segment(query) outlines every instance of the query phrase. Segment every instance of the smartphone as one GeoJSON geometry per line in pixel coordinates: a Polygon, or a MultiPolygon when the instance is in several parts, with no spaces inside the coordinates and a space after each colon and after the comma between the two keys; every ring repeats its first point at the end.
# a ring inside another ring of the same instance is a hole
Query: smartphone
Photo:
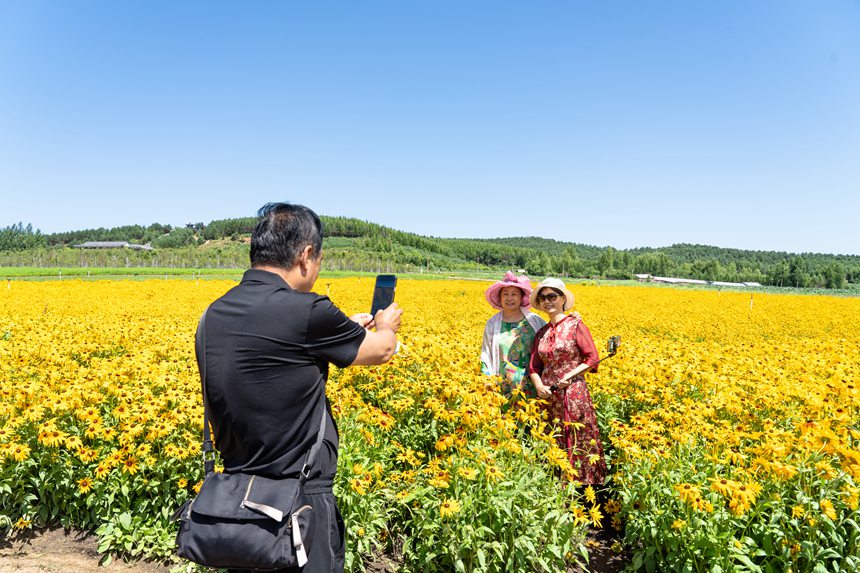
{"type": "Polygon", "coordinates": [[[621,337],[617,335],[609,338],[607,342],[607,351],[610,356],[616,354],[621,343],[621,337]]]}
{"type": "Polygon", "coordinates": [[[371,314],[375,316],[376,312],[386,308],[392,304],[394,300],[394,296],[397,279],[396,275],[377,275],[376,280],[371,309],[371,314]]]}

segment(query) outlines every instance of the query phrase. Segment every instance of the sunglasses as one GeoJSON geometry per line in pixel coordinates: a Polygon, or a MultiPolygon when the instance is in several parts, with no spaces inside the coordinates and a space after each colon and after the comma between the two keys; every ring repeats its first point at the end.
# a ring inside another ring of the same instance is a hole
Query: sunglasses
{"type": "Polygon", "coordinates": [[[537,295],[536,300],[539,303],[545,300],[551,302],[555,302],[560,295],[554,292],[544,294],[542,293],[537,295]]]}

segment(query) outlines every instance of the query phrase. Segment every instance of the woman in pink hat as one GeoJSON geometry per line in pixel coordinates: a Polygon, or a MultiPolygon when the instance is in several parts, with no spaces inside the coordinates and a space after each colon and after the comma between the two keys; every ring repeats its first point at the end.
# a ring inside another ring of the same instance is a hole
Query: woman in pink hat
{"type": "Polygon", "coordinates": [[[574,306],[574,296],[558,278],[545,278],[534,290],[531,296],[532,304],[548,315],[550,322],[537,333],[529,368],[529,375],[535,386],[539,397],[547,400],[550,420],[557,419],[560,423],[556,429],[558,445],[567,451],[571,465],[578,473],[578,481],[583,484],[603,486],[607,471],[595,411],[584,375],[589,370],[596,370],[600,359],[589,330],[578,313],[567,314],[574,306]]]}
{"type": "Polygon", "coordinates": [[[485,375],[502,377],[500,389],[509,398],[515,387],[520,387],[527,397],[536,397],[535,388],[527,376],[527,371],[535,334],[546,324],[542,318],[528,310],[532,288],[527,276],[517,276],[509,270],[502,280],[495,283],[486,290],[485,297],[491,306],[500,311],[489,319],[485,325],[481,354],[482,370],[485,375]]]}

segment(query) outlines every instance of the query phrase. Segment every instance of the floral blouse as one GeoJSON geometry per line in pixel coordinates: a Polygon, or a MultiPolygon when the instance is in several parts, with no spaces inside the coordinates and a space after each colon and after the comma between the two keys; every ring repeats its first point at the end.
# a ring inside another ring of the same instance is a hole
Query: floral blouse
{"type": "Polygon", "coordinates": [[[535,397],[536,393],[533,386],[527,376],[532,347],[536,333],[526,318],[522,318],[519,322],[508,322],[502,321],[500,334],[498,338],[500,361],[498,373],[491,373],[499,375],[503,380],[501,389],[506,395],[510,395],[514,387],[520,384],[525,377],[526,381],[524,391],[528,396],[535,397]]]}
{"type": "Polygon", "coordinates": [[[583,322],[577,317],[568,315],[556,324],[549,323],[538,332],[529,364],[529,373],[536,373],[540,375],[544,384],[549,386],[561,381],[564,376],[582,363],[588,363],[596,372],[599,359],[599,355],[589,330],[583,322]],[[581,357],[581,362],[573,358],[581,357]]]}

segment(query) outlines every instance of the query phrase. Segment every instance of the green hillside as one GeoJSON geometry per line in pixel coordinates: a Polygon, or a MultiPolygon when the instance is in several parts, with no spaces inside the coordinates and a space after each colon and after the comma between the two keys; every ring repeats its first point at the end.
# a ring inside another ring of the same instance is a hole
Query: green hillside
{"type": "MultiPolygon", "coordinates": [[[[412,273],[493,273],[508,269],[522,269],[533,276],[557,275],[584,278],[629,279],[636,273],[731,282],[758,282],[766,285],[823,288],[842,288],[860,282],[860,256],[741,250],[700,245],[680,244],[659,248],[619,249],[533,237],[486,239],[460,239],[423,236],[352,218],[323,216],[325,267],[331,270],[412,273]]],[[[81,268],[130,268],[241,269],[248,265],[248,241],[257,218],[247,217],[191,224],[181,227],[159,224],[90,229],[45,235],[22,222],[0,230],[0,267],[81,268]],[[151,246],[151,251],[128,248],[82,249],[74,246],[91,241],[118,241],[151,246]]]]}

